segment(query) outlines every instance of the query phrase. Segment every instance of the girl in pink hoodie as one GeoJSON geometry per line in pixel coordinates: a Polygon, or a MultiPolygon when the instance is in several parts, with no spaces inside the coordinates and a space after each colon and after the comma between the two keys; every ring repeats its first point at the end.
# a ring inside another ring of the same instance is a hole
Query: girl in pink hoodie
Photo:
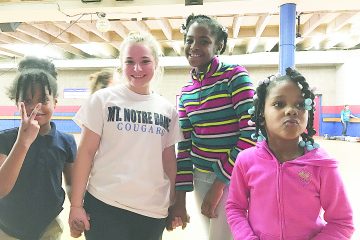
{"type": "Polygon", "coordinates": [[[312,137],[316,132],[313,127],[314,111],[314,95],[304,77],[295,70],[288,68],[284,76],[272,76],[260,83],[256,90],[256,94],[254,98],[254,107],[248,111],[252,116],[252,120],[256,125],[256,132],[253,137],[259,141],[256,146],[240,152],[237,158],[230,182],[229,193],[226,208],[228,222],[235,240],[341,240],[350,239],[354,231],[351,208],[340,176],[337,167],[337,162],[315,143],[312,137]]]}

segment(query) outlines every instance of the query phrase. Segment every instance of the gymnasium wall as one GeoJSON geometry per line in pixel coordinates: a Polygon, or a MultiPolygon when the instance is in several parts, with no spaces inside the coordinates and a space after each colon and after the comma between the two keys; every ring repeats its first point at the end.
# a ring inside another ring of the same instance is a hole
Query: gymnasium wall
{"type": "MultiPolygon", "coordinates": [[[[344,85],[345,79],[344,72],[349,71],[349,67],[341,65],[331,65],[329,66],[298,66],[297,68],[306,78],[311,86],[316,87],[316,93],[321,95],[321,114],[319,120],[320,122],[318,132],[320,136],[326,133],[332,135],[337,135],[341,130],[341,126],[339,122],[324,122],[324,118],[331,119],[338,117],[344,100],[337,96],[343,96],[342,90],[349,84],[349,80],[344,85]],[[338,87],[339,82],[343,83],[342,89],[338,87]]],[[[59,93],[58,104],[55,110],[54,119],[60,129],[67,132],[79,132],[80,130],[71,119],[79,107],[87,98],[68,98],[64,92],[67,89],[83,89],[89,86],[88,75],[101,69],[82,70],[74,69],[72,70],[59,70],[58,75],[59,93]]],[[[163,80],[156,82],[157,91],[175,105],[176,103],[176,95],[180,94],[181,87],[189,80],[189,68],[173,68],[165,68],[163,80]]],[[[2,87],[0,89],[0,130],[17,126],[19,121],[17,110],[13,102],[10,101],[6,95],[6,87],[9,86],[16,74],[12,71],[0,73],[0,79],[2,87]]],[[[259,81],[269,75],[277,72],[277,66],[271,66],[257,67],[251,66],[247,67],[245,64],[256,87],[259,81]]],[[[353,123],[349,128],[349,134],[356,136],[360,136],[360,123],[353,123]]],[[[349,103],[354,114],[360,114],[358,107],[360,105],[349,103]]],[[[355,79],[350,79],[350,83],[355,79]]]]}

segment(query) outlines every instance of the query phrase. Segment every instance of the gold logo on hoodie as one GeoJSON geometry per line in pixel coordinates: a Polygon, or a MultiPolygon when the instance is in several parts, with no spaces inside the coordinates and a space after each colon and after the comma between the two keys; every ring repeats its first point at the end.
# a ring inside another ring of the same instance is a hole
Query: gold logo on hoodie
{"type": "Polygon", "coordinates": [[[311,173],[303,169],[304,170],[299,171],[298,174],[299,177],[301,181],[307,184],[310,182],[311,177],[311,173]]]}

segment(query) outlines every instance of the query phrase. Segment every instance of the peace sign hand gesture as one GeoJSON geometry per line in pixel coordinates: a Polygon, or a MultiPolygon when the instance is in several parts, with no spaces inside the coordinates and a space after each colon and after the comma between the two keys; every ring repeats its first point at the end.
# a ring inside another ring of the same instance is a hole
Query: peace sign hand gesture
{"type": "Polygon", "coordinates": [[[40,103],[37,104],[31,114],[28,117],[25,106],[23,102],[21,102],[19,108],[19,109],[21,116],[21,124],[19,129],[17,141],[21,142],[24,146],[29,146],[33,143],[37,136],[39,132],[40,128],[40,126],[38,122],[35,118],[37,114],[40,109],[42,104],[40,103]]]}

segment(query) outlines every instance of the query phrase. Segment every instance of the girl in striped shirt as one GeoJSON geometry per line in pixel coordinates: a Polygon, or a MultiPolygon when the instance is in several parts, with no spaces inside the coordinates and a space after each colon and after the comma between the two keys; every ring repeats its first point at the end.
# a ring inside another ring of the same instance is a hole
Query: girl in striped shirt
{"type": "Polygon", "coordinates": [[[250,117],[247,111],[252,107],[254,91],[252,83],[245,68],[236,64],[224,64],[217,56],[225,51],[227,39],[227,31],[216,20],[204,15],[190,15],[183,26],[185,45],[185,55],[193,69],[191,70],[189,83],[182,88],[179,104],[179,112],[180,124],[185,140],[178,144],[176,188],[176,201],[171,209],[167,228],[170,230],[178,226],[185,227],[188,220],[185,201],[186,197],[186,192],[194,190],[196,201],[201,211],[203,221],[210,239],[217,240],[231,239],[231,234],[226,221],[224,206],[227,195],[229,181],[237,154],[242,150],[255,145],[250,137],[254,129],[248,125],[250,117]]]}

